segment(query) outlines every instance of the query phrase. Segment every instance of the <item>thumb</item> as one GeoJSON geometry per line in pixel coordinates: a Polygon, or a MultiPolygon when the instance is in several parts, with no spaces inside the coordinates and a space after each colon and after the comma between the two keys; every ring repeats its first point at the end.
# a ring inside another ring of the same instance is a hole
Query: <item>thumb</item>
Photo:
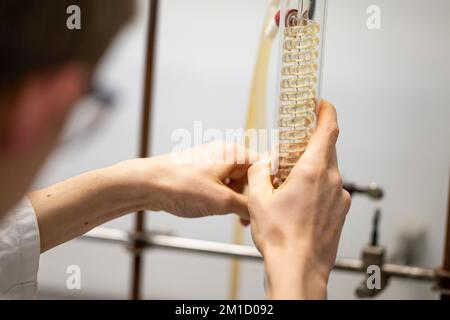
{"type": "Polygon", "coordinates": [[[265,156],[260,158],[257,162],[250,167],[248,171],[249,189],[249,194],[265,195],[273,193],[273,186],[271,180],[271,162],[269,156],[265,156]]]}

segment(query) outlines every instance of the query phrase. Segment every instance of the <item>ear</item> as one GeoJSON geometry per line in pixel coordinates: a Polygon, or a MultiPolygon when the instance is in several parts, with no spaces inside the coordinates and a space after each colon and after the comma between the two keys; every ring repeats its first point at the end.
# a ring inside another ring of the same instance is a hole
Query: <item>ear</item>
{"type": "Polygon", "coordinates": [[[13,106],[9,106],[11,110],[11,114],[7,136],[7,144],[9,151],[22,152],[29,150],[45,136],[50,128],[62,126],[65,118],[72,106],[81,96],[86,89],[88,81],[88,72],[85,66],[78,64],[69,64],[50,71],[34,74],[28,77],[23,83],[18,92],[13,106]]]}

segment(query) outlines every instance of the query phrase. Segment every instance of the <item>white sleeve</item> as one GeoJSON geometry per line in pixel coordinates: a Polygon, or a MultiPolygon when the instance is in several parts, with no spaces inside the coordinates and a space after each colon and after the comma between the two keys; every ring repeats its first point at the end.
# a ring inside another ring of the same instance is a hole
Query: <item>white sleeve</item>
{"type": "Polygon", "coordinates": [[[37,286],[37,274],[39,265],[40,245],[39,230],[35,212],[28,198],[24,198],[17,206],[4,216],[0,218],[0,299],[31,299],[35,297],[37,286]]]}

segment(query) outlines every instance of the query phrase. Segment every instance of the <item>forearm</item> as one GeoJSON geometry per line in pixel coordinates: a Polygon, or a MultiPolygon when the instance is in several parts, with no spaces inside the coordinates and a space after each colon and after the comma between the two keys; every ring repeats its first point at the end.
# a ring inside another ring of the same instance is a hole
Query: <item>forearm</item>
{"type": "Polygon", "coordinates": [[[313,264],[310,258],[299,253],[293,253],[283,250],[273,249],[267,254],[264,259],[268,280],[268,288],[267,295],[269,299],[298,300],[309,300],[326,299],[327,295],[326,285],[328,276],[313,264]]]}
{"type": "Polygon", "coordinates": [[[41,253],[58,245],[81,235],[93,228],[110,220],[121,216],[127,213],[143,209],[146,189],[142,188],[131,178],[130,166],[122,164],[89,172],[43,189],[31,192],[28,196],[36,212],[39,227],[41,244],[41,253]]]}

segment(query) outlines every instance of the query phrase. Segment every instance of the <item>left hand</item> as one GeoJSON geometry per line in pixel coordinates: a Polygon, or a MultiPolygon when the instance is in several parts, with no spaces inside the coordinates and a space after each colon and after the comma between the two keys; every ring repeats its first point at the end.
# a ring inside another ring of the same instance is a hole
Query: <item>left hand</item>
{"type": "Polygon", "coordinates": [[[238,144],[226,144],[222,142],[213,142],[187,150],[145,159],[135,159],[119,164],[128,168],[129,176],[140,186],[138,190],[144,191],[144,206],[146,210],[157,211],[165,211],[181,217],[191,218],[232,213],[238,214],[244,222],[249,220],[247,196],[242,194],[247,181],[247,171],[251,164],[257,160],[257,156],[238,144]]]}

